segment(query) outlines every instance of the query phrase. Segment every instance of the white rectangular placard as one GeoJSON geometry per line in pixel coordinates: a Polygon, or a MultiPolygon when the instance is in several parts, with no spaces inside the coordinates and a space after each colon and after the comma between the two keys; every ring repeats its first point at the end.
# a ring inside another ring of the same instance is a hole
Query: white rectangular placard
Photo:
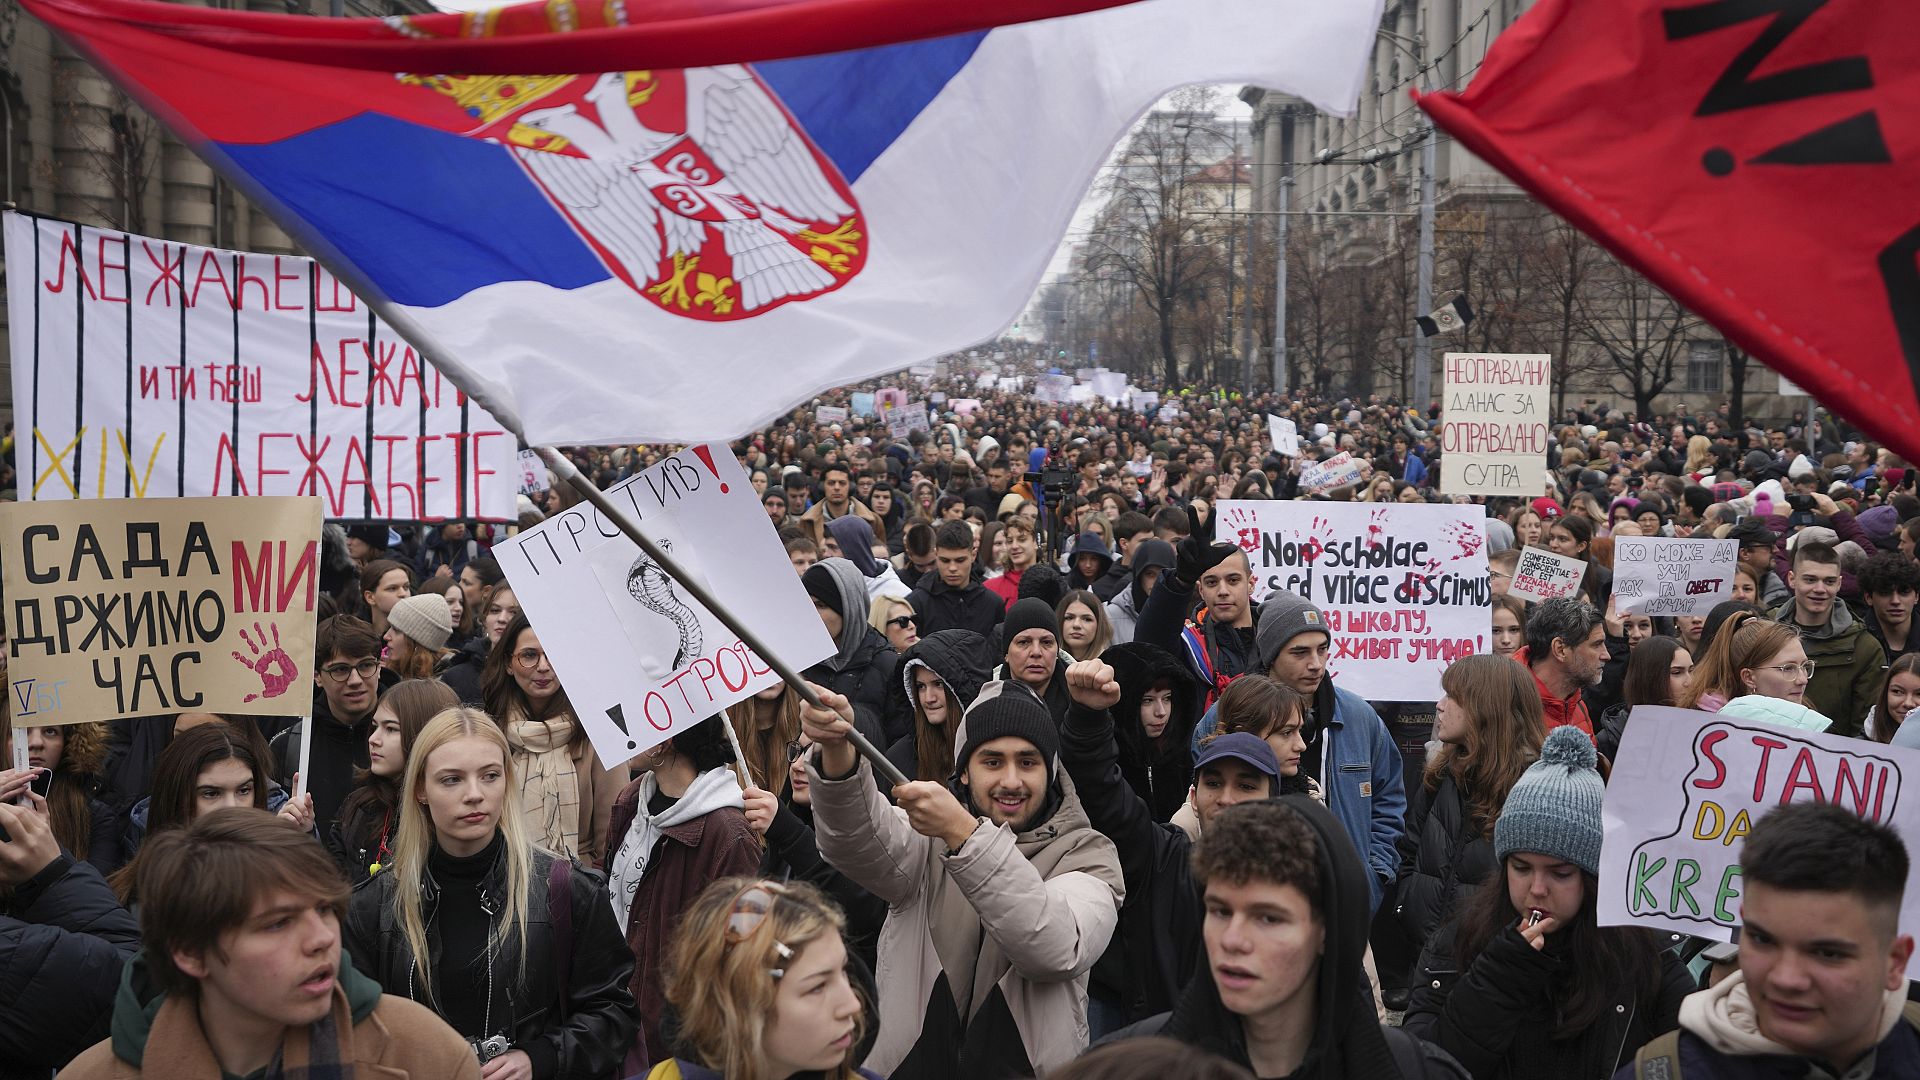
{"type": "Polygon", "coordinates": [[[1613,594],[1619,614],[1643,613],[1656,616],[1706,615],[1719,603],[1731,599],[1738,551],[1738,541],[1670,538],[1615,537],[1613,594]]]}
{"type": "MultiPolygon", "coordinates": [[[[1920,753],[1894,746],[1732,718],[1726,715],[1654,706],[1634,707],[1604,795],[1598,919],[1602,925],[1636,925],[1728,942],[1740,921],[1740,854],[1745,836],[1773,807],[1796,802],[1829,802],[1897,830],[1905,839],[1920,836],[1920,798],[1905,796],[1906,770],[1920,771],[1920,753]]],[[[1917,861],[1910,868],[1899,924],[1904,927],[1920,926],[1920,885],[1912,877],[1917,861]]],[[[1908,978],[1920,977],[1919,952],[1907,963],[1908,978]]]]}
{"type": "Polygon", "coordinates": [[[1441,436],[1441,490],[1446,494],[1538,496],[1543,490],[1547,469],[1551,361],[1547,354],[1504,354],[1446,353],[1444,359],[1445,374],[1441,436]]]}
{"type": "MultiPolygon", "coordinates": [[[[604,764],[621,762],[778,680],[772,669],[592,506],[578,505],[495,547],[496,556],[604,764]]],[[[608,490],[609,497],[723,604],[749,621],[767,644],[796,669],[804,669],[834,652],[831,642],[737,460],[721,444],[688,448],[608,490]]]]}
{"type": "Polygon", "coordinates": [[[319,496],[326,518],[352,520],[516,519],[518,491],[517,441],[499,422],[463,394],[340,282],[309,258],[219,250],[11,213],[4,215],[8,302],[20,500],[233,496],[319,496]]]}
{"type": "Polygon", "coordinates": [[[848,420],[848,409],[844,407],[822,406],[814,410],[815,422],[823,424],[840,423],[848,420]]]}
{"type": "Polygon", "coordinates": [[[1238,544],[1247,554],[1253,570],[1256,602],[1279,589],[1292,592],[1319,606],[1327,621],[1331,640],[1329,671],[1345,685],[1376,701],[1434,701],[1440,697],[1440,674],[1459,657],[1489,651],[1490,597],[1482,508],[1469,505],[1327,503],[1255,500],[1222,502],[1218,538],[1238,544]]]}
{"type": "Polygon", "coordinates": [[[1337,487],[1358,483],[1365,474],[1369,463],[1355,457],[1349,452],[1344,451],[1326,460],[1309,464],[1301,471],[1299,489],[1308,494],[1319,494],[1337,487]]]}
{"type": "Polygon", "coordinates": [[[1522,550],[1509,590],[1511,594],[1524,600],[1536,602],[1575,595],[1579,589],[1588,564],[1583,560],[1566,557],[1542,548],[1527,547],[1522,550]]]}
{"type": "Polygon", "coordinates": [[[1267,419],[1272,445],[1275,452],[1288,457],[1297,457],[1299,452],[1299,439],[1296,421],[1268,413],[1267,419]]]}

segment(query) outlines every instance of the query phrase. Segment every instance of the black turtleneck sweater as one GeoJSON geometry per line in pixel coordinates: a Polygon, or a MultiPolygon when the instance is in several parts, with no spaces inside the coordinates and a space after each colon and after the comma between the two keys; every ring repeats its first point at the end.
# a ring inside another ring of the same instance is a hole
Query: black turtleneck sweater
{"type": "Polygon", "coordinates": [[[482,907],[482,886],[503,851],[504,839],[497,830],[491,843],[479,853],[466,857],[452,856],[436,845],[429,855],[428,870],[440,893],[430,915],[430,936],[438,940],[437,958],[432,977],[434,1004],[442,1017],[463,1036],[477,1038],[506,1033],[510,1020],[502,992],[515,974],[494,959],[493,977],[495,1004],[492,1029],[485,1030],[488,983],[489,941],[493,920],[505,907],[499,897],[486,898],[496,915],[490,917],[482,907]]]}

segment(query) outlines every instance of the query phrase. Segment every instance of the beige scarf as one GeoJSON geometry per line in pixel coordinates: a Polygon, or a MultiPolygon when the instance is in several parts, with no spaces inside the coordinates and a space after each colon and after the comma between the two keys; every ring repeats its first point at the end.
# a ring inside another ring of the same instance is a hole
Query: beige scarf
{"type": "Polygon", "coordinates": [[[544,721],[526,719],[516,708],[506,728],[516,768],[520,775],[523,817],[532,843],[569,859],[579,860],[579,785],[576,766],[568,747],[578,723],[570,713],[560,713],[544,721]]]}
{"type": "MultiPolygon", "coordinates": [[[[1793,1056],[1793,1051],[1769,1039],[1761,1032],[1743,973],[1736,971],[1715,987],[1693,993],[1683,1000],[1679,1019],[1681,1028],[1694,1034],[1720,1053],[1732,1056],[1770,1055],[1793,1056]]],[[[1905,1003],[1904,988],[1886,992],[1882,999],[1876,1044],[1884,1040],[1901,1018],[1905,1003]]]]}

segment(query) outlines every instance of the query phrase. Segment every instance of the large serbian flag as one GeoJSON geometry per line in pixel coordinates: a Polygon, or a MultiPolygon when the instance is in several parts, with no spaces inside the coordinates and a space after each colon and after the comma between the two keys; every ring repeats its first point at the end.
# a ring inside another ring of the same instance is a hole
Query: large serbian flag
{"type": "Polygon", "coordinates": [[[1423,96],[1419,102],[1443,128],[1779,372],[1808,388],[1908,459],[1920,461],[1920,21],[1920,4],[1873,0],[1542,0],[1498,40],[1467,91],[1423,96]]]}
{"type": "Polygon", "coordinates": [[[1382,0],[554,0],[479,13],[353,21],[238,13],[133,0],[26,0],[26,5],[260,202],[301,243],[373,301],[382,316],[533,443],[687,441],[734,436],[768,421],[813,391],[889,372],[994,335],[1020,312],[1114,141],[1164,92],[1189,82],[1258,82],[1343,113],[1355,103],[1382,0]]]}

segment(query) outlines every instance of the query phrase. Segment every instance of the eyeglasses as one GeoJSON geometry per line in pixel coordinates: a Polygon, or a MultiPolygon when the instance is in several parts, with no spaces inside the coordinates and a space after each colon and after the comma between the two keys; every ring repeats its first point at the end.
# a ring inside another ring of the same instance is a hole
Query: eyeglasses
{"type": "Polygon", "coordinates": [[[916,621],[915,616],[909,615],[904,615],[887,620],[885,625],[890,628],[899,629],[904,630],[914,625],[916,621]]]}
{"type": "Polygon", "coordinates": [[[380,670],[381,662],[378,658],[367,658],[354,664],[338,663],[321,668],[322,673],[335,683],[344,683],[351,674],[357,674],[363,679],[373,679],[380,670]]]}
{"type": "Polygon", "coordinates": [[[522,666],[530,669],[535,668],[548,658],[543,649],[531,648],[519,650],[513,654],[513,659],[522,666]]]}
{"type": "Polygon", "coordinates": [[[786,743],[787,762],[791,763],[798,760],[805,752],[807,746],[796,740],[786,743]]]}
{"type": "MultiPolygon", "coordinates": [[[[747,885],[733,900],[727,922],[727,939],[730,944],[742,942],[753,935],[764,922],[779,898],[787,895],[783,887],[773,881],[761,880],[747,885]]],[[[793,950],[785,944],[776,940],[773,944],[782,964],[794,957],[793,950]]],[[[771,975],[776,981],[784,977],[784,967],[770,969],[771,975]]]]}
{"type": "Polygon", "coordinates": [[[1772,670],[1785,677],[1792,677],[1795,673],[1799,673],[1810,679],[1815,675],[1817,668],[1815,662],[1808,660],[1797,664],[1791,663],[1769,666],[1766,670],[1772,670]]]}

